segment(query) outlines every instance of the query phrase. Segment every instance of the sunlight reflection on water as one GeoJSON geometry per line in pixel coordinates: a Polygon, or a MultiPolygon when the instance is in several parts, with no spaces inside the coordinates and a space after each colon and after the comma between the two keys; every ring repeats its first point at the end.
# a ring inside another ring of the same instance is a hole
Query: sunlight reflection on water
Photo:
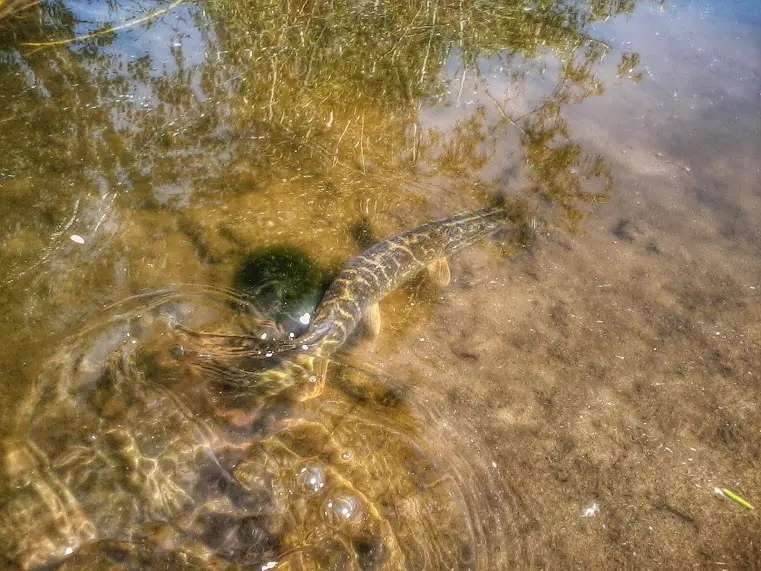
{"type": "MultiPolygon", "coordinates": [[[[228,424],[224,401],[216,398],[211,378],[186,366],[175,350],[213,354],[232,339],[256,345],[267,322],[252,301],[205,287],[145,294],[122,303],[61,348],[26,406],[16,439],[6,441],[5,460],[8,472],[17,476],[15,498],[2,508],[2,536],[18,538],[4,547],[25,567],[49,564],[86,546],[107,540],[145,537],[134,550],[167,549],[150,530],[157,520],[173,529],[172,549],[199,557],[211,565],[215,553],[232,563],[290,562],[293,568],[320,569],[360,558],[363,569],[426,568],[468,568],[488,563],[486,538],[473,534],[483,516],[499,507],[468,506],[473,491],[468,464],[459,462],[456,475],[449,472],[452,452],[440,443],[434,448],[417,434],[414,410],[392,398],[390,407],[373,398],[394,389],[366,374],[334,364],[327,394],[301,403],[288,397],[288,387],[252,407],[258,412],[243,423],[228,424]],[[217,332],[245,337],[213,337],[217,332]]],[[[87,558],[97,557],[89,546],[87,558]]]]}

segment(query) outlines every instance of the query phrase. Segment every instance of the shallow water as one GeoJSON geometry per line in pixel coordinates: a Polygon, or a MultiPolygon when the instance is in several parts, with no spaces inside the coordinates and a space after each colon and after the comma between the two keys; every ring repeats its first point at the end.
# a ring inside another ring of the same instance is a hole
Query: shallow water
{"type": "Polygon", "coordinates": [[[329,6],[285,3],[28,4],[11,0],[0,5],[0,183],[3,199],[0,264],[3,467],[0,531],[6,565],[32,567],[60,562],[67,569],[100,566],[329,569],[753,568],[761,558],[756,513],[714,493],[727,487],[756,505],[761,501],[759,384],[761,324],[761,12],[754,2],[600,2],[585,4],[333,3],[329,6]],[[202,352],[232,356],[228,337],[194,336],[190,330],[254,337],[295,331],[342,265],[369,245],[428,220],[482,207],[496,194],[525,200],[528,233],[516,244],[502,235],[454,256],[447,289],[421,277],[383,300],[381,334],[374,340],[359,332],[331,361],[322,393],[288,382],[263,396],[209,374],[192,357],[202,352]]]}

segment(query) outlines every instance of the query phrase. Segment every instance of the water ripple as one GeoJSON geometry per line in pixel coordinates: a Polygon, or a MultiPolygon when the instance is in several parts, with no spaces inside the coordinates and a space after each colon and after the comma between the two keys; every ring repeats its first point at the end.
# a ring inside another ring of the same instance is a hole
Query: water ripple
{"type": "Polygon", "coordinates": [[[266,360],[244,358],[278,336],[278,330],[255,301],[221,289],[186,287],[138,296],[109,309],[105,317],[67,342],[50,362],[23,410],[16,435],[6,439],[1,484],[0,545],[15,564],[32,569],[63,561],[75,567],[83,560],[125,569],[136,561],[148,567],[181,560],[213,569],[236,565],[297,569],[489,569],[499,565],[509,527],[504,507],[509,505],[493,471],[475,461],[456,425],[447,423],[436,410],[401,392],[398,383],[336,361],[329,364],[325,390],[308,399],[287,379],[279,390],[254,391],[258,368],[267,366],[266,360]],[[219,379],[232,372],[242,377],[227,387],[219,379]],[[251,388],[245,408],[239,396],[251,388]],[[194,356],[207,355],[202,368],[194,356]],[[235,400],[225,394],[234,385],[235,400]]]}

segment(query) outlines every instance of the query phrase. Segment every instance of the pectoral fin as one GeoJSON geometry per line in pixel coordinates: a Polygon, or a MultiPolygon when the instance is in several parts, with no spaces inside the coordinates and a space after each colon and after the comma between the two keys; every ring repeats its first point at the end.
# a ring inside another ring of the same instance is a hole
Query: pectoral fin
{"type": "Polygon", "coordinates": [[[381,325],[381,320],[379,304],[376,302],[369,307],[363,318],[366,330],[374,337],[375,337],[379,334],[381,325]]]}
{"type": "Polygon", "coordinates": [[[297,397],[299,401],[305,401],[320,395],[323,392],[326,380],[328,363],[328,359],[322,358],[313,358],[309,357],[308,365],[305,368],[306,381],[297,397]]]}
{"type": "Polygon", "coordinates": [[[445,286],[449,284],[451,279],[451,275],[448,262],[446,258],[439,258],[427,266],[428,273],[435,282],[436,283],[441,286],[445,286]]]}

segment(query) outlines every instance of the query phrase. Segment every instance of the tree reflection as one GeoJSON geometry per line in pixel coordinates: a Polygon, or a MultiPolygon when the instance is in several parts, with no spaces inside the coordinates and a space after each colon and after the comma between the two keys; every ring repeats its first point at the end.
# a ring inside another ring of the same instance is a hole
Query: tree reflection
{"type": "MultiPolygon", "coordinates": [[[[634,0],[553,1],[549,0],[416,0],[403,2],[353,1],[208,0],[202,4],[162,2],[151,5],[54,0],[38,4],[21,0],[0,0],[0,181],[5,216],[0,235],[5,260],[0,275],[3,345],[24,348],[0,355],[0,368],[36,377],[22,368],[46,347],[45,336],[54,337],[92,307],[136,289],[174,281],[232,283],[235,261],[250,249],[284,241],[313,255],[322,266],[345,260],[355,251],[352,236],[374,235],[371,204],[405,205],[421,198],[416,188],[429,181],[465,194],[472,206],[499,183],[484,174],[488,166],[500,162],[499,144],[508,133],[516,139],[529,183],[514,213],[519,228],[538,205],[550,221],[572,229],[590,205],[607,198],[612,179],[604,162],[574,141],[563,108],[604,92],[596,71],[609,46],[591,36],[592,23],[634,10],[634,0]],[[501,79],[517,93],[542,72],[553,84],[526,113],[490,93],[485,68],[500,69],[501,79]],[[463,107],[455,123],[441,128],[423,117],[426,109],[456,107],[467,76],[482,82],[487,100],[463,107]],[[73,233],[85,235],[82,249],[66,240],[73,233]]],[[[623,54],[619,74],[637,80],[637,54],[623,54]]],[[[9,404],[27,387],[16,381],[1,392],[9,404]]],[[[322,277],[311,267],[304,269],[314,291],[322,277]]],[[[257,261],[274,272],[270,259],[257,261]]]]}
{"type": "MultiPolygon", "coordinates": [[[[496,186],[481,171],[498,160],[496,143],[508,133],[517,134],[530,184],[524,194],[542,205],[555,222],[570,228],[584,215],[586,205],[605,199],[611,189],[610,173],[601,158],[587,153],[573,138],[562,109],[604,91],[596,72],[601,59],[612,50],[590,35],[592,23],[634,11],[635,0],[600,0],[573,2],[427,0],[410,2],[282,2],[274,0],[209,0],[201,5],[168,1],[150,6],[53,1],[40,4],[6,0],[0,6],[0,97],[4,102],[1,134],[0,181],[6,193],[4,242],[22,245],[11,251],[6,278],[18,275],[35,255],[22,244],[37,244],[61,233],[73,214],[101,233],[108,227],[105,202],[126,213],[141,209],[177,213],[210,208],[238,196],[266,190],[285,199],[303,197],[307,185],[323,205],[316,217],[339,211],[359,220],[346,206],[367,198],[395,200],[407,189],[434,176],[453,188],[477,181],[482,189],[496,186]],[[519,114],[485,90],[499,112],[480,102],[452,128],[435,127],[420,119],[424,109],[455,104],[447,93],[460,91],[466,74],[479,78],[485,62],[499,62],[503,79],[515,91],[550,64],[555,85],[528,113],[519,114]],[[461,66],[460,85],[452,67],[461,66]]],[[[638,54],[621,54],[619,74],[637,80],[638,54]]],[[[121,250],[152,254],[122,235],[121,250]]]]}

